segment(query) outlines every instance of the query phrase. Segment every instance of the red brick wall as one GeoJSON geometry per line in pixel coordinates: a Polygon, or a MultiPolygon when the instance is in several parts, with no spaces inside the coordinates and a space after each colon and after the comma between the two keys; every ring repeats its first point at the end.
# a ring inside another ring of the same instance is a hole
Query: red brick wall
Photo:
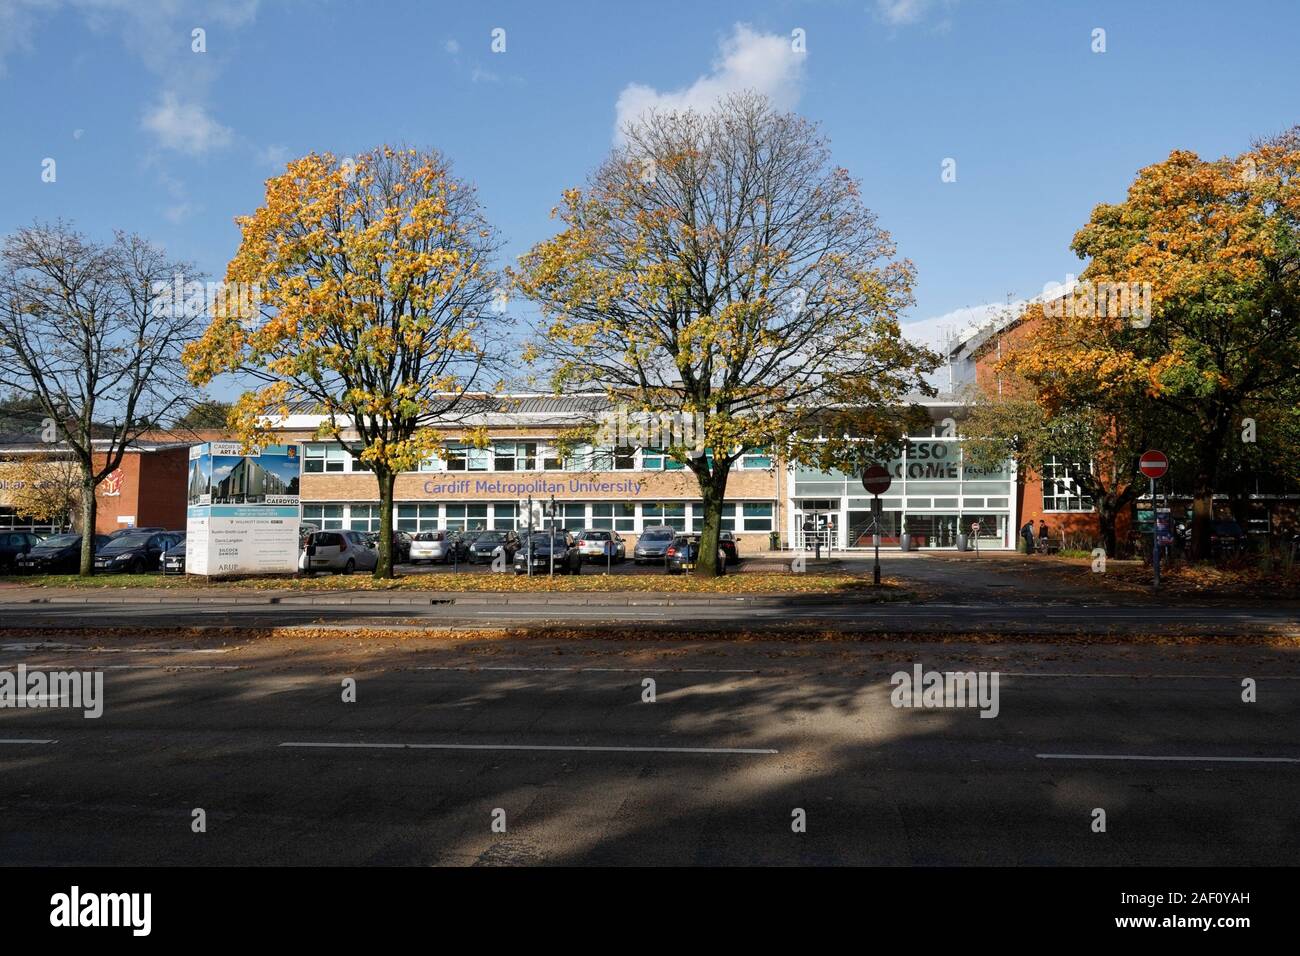
{"type": "MultiPolygon", "coordinates": [[[[120,481],[114,490],[111,479],[100,485],[97,495],[96,532],[104,534],[126,527],[118,518],[129,516],[136,527],[159,526],[174,530],[185,529],[188,448],[178,448],[145,453],[128,452],[123,455],[119,469],[120,481]]],[[[96,456],[96,466],[101,468],[105,456],[96,456]]]]}

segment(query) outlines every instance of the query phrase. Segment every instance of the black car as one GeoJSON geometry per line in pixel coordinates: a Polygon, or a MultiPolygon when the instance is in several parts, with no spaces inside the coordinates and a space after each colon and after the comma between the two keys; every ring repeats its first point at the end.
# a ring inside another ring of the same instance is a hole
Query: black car
{"type": "Polygon", "coordinates": [[[1236,520],[1215,520],[1212,525],[1210,539],[1212,553],[1217,556],[1237,554],[1246,549],[1247,536],[1236,520]]]}
{"type": "MultiPolygon", "coordinates": [[[[393,528],[391,549],[392,555],[392,564],[409,563],[412,537],[408,532],[393,528]]],[[[378,532],[368,532],[367,538],[373,548],[378,549],[380,536],[378,532]]]]}
{"type": "Polygon", "coordinates": [[[185,574],[186,564],[186,543],[183,535],[180,540],[164,553],[161,564],[162,574],[185,574]]]}
{"type": "Polygon", "coordinates": [[[648,562],[657,563],[664,561],[668,549],[672,545],[678,534],[675,530],[669,527],[651,527],[644,530],[635,545],[633,557],[636,564],[643,564],[648,562]]]}
{"type": "MultiPolygon", "coordinates": [[[[59,534],[43,540],[24,555],[17,558],[17,568],[20,572],[35,573],[77,573],[80,568],[82,538],[81,534],[59,534]]],[[[92,547],[96,553],[110,542],[110,538],[105,535],[95,535],[92,540],[92,547]]]]}
{"type": "Polygon", "coordinates": [[[519,545],[518,536],[513,532],[491,531],[483,531],[476,536],[468,551],[468,559],[470,563],[491,563],[499,550],[504,550],[507,562],[512,562],[519,545]]]}
{"type": "Polygon", "coordinates": [[[159,569],[163,554],[175,545],[177,538],[174,534],[142,532],[113,538],[96,552],[94,564],[96,570],[140,574],[159,569]]]}
{"type": "Polygon", "coordinates": [[[484,529],[474,529],[457,532],[454,543],[456,548],[457,560],[463,561],[468,559],[472,545],[476,540],[478,536],[484,533],[484,529]]]}
{"type": "Polygon", "coordinates": [[[516,575],[528,573],[530,560],[533,574],[549,574],[553,568],[556,574],[580,574],[582,569],[582,556],[574,536],[566,532],[557,531],[552,534],[544,532],[521,538],[514,556],[514,567],[516,575]]]}
{"type": "Polygon", "coordinates": [[[145,527],[141,528],[131,527],[127,527],[113,531],[106,536],[111,539],[115,539],[127,535],[149,533],[159,533],[166,532],[167,529],[160,527],[145,527]]]}
{"type": "Polygon", "coordinates": [[[29,532],[2,532],[0,536],[0,570],[13,572],[16,568],[18,558],[25,555],[40,544],[42,539],[38,536],[29,532]]]}
{"type": "Polygon", "coordinates": [[[722,531],[720,534],[719,545],[725,556],[725,563],[726,567],[732,567],[739,563],[739,557],[737,545],[734,536],[732,532],[722,531]]]}
{"type": "MultiPolygon", "coordinates": [[[[666,573],[673,575],[694,570],[698,562],[700,551],[700,535],[679,535],[667,549],[665,560],[666,573]]],[[[728,562],[725,550],[719,547],[719,569],[724,573],[728,562]]]]}

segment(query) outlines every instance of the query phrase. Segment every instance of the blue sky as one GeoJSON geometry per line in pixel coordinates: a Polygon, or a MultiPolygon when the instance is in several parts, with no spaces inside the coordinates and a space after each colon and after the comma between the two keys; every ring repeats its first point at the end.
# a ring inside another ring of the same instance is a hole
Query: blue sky
{"type": "Polygon", "coordinates": [[[1214,156],[1242,151],[1252,139],[1300,123],[1300,5],[1286,0],[1095,2],[967,0],[858,0],[854,2],[438,2],[273,0],[0,0],[0,230],[63,216],[96,236],[118,228],[141,232],[219,278],[238,241],[232,217],[252,211],[261,200],[264,180],[291,157],[319,149],[345,155],[386,141],[436,146],[452,157],[459,175],[475,183],[511,260],[555,228],[548,215],[565,186],[580,184],[612,144],[617,114],[650,102],[700,104],[728,88],[755,87],[822,124],[836,160],[863,181],[863,197],[918,269],[917,305],[906,318],[923,338],[964,321],[966,309],[1033,295],[1079,269],[1068,242],[1097,202],[1119,200],[1138,169],[1181,147],[1214,156]],[[207,53],[191,52],[191,30],[205,29],[207,53]],[[956,160],[957,181],[941,182],[941,163],[956,160]],[[505,52],[491,52],[493,28],[505,29],[505,52]],[[44,159],[56,160],[56,182],[41,182],[44,159]],[[806,54],[790,49],[793,30],[804,30],[806,54]],[[1092,52],[1095,28],[1105,29],[1105,53],[1092,52]]]}

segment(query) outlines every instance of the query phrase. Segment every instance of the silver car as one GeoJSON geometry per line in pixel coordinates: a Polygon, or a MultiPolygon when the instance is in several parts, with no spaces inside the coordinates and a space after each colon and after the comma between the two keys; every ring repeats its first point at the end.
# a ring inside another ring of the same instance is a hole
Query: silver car
{"type": "Polygon", "coordinates": [[[423,561],[436,562],[447,562],[451,560],[452,551],[455,546],[453,533],[449,531],[437,530],[413,533],[409,557],[409,563],[416,564],[423,561]]]}
{"type": "Polygon", "coordinates": [[[377,565],[378,557],[377,550],[370,546],[363,531],[317,531],[310,535],[300,556],[299,569],[306,572],[327,571],[335,573],[351,574],[355,571],[373,571],[377,565]]]}

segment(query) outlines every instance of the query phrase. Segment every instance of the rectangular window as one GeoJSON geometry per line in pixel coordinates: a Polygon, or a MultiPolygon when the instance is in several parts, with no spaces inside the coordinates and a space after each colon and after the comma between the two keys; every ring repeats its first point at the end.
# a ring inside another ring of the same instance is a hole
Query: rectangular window
{"type": "Polygon", "coordinates": [[[773,505],[769,503],[743,503],[744,531],[771,531],[773,524],[773,505]]]}
{"type": "MultiPolygon", "coordinates": [[[[736,531],[736,512],[737,504],[725,502],[722,507],[720,530],[734,532],[736,531]]],[[[694,502],[691,506],[691,533],[702,533],[703,529],[704,506],[702,502],[694,502]]]]}
{"type": "Polygon", "coordinates": [[[448,443],[445,449],[446,459],[446,471],[466,471],[466,454],[464,446],[457,443],[448,443]]]}
{"type": "Polygon", "coordinates": [[[665,525],[681,532],[686,531],[686,503],[675,503],[670,502],[641,505],[642,527],[665,525]]]}
{"type": "Polygon", "coordinates": [[[661,470],[663,467],[664,456],[662,450],[653,448],[643,448],[641,451],[641,466],[643,470],[661,470]]]}
{"type": "Polygon", "coordinates": [[[369,464],[360,458],[363,449],[361,445],[350,446],[350,459],[351,471],[356,472],[371,472],[373,470],[369,464]]]}
{"type": "Polygon", "coordinates": [[[538,442],[516,442],[515,447],[515,471],[536,471],[538,458],[538,442]]]}
{"type": "Polygon", "coordinates": [[[486,504],[446,504],[445,508],[446,516],[445,527],[450,530],[462,531],[469,530],[486,530],[488,517],[486,504]]]}
{"type": "Polygon", "coordinates": [[[440,527],[439,518],[439,504],[398,504],[397,509],[397,529],[411,532],[436,530],[440,527]]]}
{"type": "Polygon", "coordinates": [[[492,529],[503,531],[513,530],[516,526],[517,507],[515,503],[507,502],[498,502],[493,505],[492,529]]]}
{"type": "Polygon", "coordinates": [[[635,530],[635,504],[621,503],[593,503],[592,508],[592,517],[590,526],[594,529],[624,531],[631,532],[635,530]]]}
{"type": "Polygon", "coordinates": [[[315,525],[319,530],[341,530],[343,526],[343,505],[304,505],[302,509],[303,514],[302,523],[315,525]]]}
{"type": "Polygon", "coordinates": [[[346,470],[345,464],[350,456],[338,444],[309,444],[304,446],[303,458],[304,462],[303,468],[305,473],[340,473],[346,470]]]}
{"type": "Polygon", "coordinates": [[[753,449],[742,455],[740,460],[742,469],[769,469],[772,465],[772,459],[765,449],[753,449]]]}
{"type": "Polygon", "coordinates": [[[494,471],[516,471],[516,447],[514,443],[499,443],[493,446],[494,464],[494,471]]]}
{"type": "Polygon", "coordinates": [[[485,472],[490,470],[490,463],[492,458],[491,449],[468,447],[465,451],[468,471],[480,471],[485,472]]]}
{"type": "Polygon", "coordinates": [[[1083,495],[1069,475],[1069,465],[1052,457],[1043,464],[1042,474],[1043,506],[1044,511],[1071,512],[1089,512],[1093,510],[1093,501],[1089,496],[1083,495]]]}
{"type": "Polygon", "coordinates": [[[368,532],[378,532],[380,528],[380,517],[382,513],[381,507],[377,505],[354,504],[349,506],[349,517],[348,528],[355,531],[368,532]]]}
{"type": "Polygon", "coordinates": [[[559,450],[556,446],[548,445],[543,446],[542,455],[542,469],[548,471],[559,471],[564,469],[564,462],[559,450]]]}

